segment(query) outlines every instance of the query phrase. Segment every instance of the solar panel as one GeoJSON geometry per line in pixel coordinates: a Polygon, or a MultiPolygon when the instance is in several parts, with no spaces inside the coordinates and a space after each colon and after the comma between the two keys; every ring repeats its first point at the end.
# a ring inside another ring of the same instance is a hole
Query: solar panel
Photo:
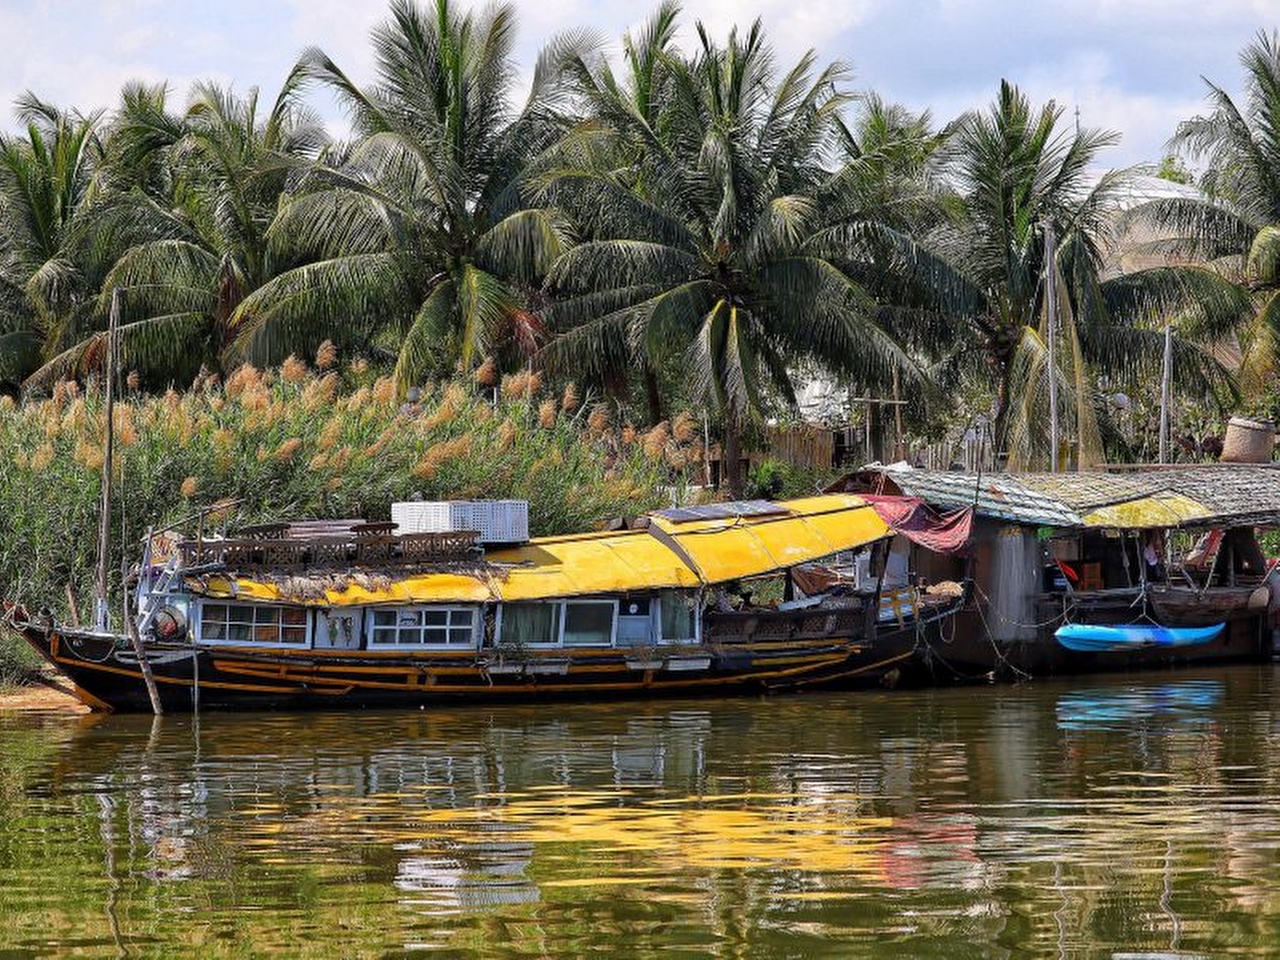
{"type": "Polygon", "coordinates": [[[748,500],[708,504],[697,506],[663,509],[652,514],[677,524],[691,521],[784,515],[791,512],[784,506],[767,500],[748,500]]]}

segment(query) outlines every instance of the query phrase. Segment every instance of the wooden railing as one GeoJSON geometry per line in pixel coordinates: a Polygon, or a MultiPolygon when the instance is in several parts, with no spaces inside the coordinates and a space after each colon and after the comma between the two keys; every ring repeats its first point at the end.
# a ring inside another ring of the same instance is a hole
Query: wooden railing
{"type": "Polygon", "coordinates": [[[178,544],[184,568],[223,565],[233,569],[245,567],[348,566],[379,566],[473,559],[479,555],[478,531],[455,531],[439,533],[392,534],[389,524],[354,525],[345,530],[324,529],[317,523],[317,533],[296,525],[259,526],[228,538],[183,540],[178,544]]]}

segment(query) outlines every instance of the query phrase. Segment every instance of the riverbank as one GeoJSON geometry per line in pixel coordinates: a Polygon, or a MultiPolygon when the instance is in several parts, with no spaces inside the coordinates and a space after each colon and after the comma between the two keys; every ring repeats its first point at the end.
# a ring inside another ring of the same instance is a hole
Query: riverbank
{"type": "Polygon", "coordinates": [[[47,673],[42,672],[39,678],[25,684],[0,687],[0,712],[63,712],[71,714],[81,714],[89,712],[89,708],[75,697],[70,683],[64,678],[51,672],[47,673]]]}

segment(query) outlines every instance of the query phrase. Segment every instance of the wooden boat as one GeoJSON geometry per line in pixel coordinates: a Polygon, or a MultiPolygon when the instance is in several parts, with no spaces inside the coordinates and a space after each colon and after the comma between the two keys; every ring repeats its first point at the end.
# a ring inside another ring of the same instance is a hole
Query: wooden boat
{"type": "Polygon", "coordinates": [[[1101,652],[1122,651],[1147,647],[1175,647],[1196,646],[1210,642],[1220,636],[1225,628],[1225,623],[1199,627],[1168,627],[1153,623],[1140,623],[1113,625],[1071,623],[1058,627],[1054,634],[1058,643],[1070,650],[1082,652],[1101,652]]]}
{"type": "Polygon", "coordinates": [[[75,684],[82,699],[97,710],[147,708],[142,662],[150,668],[164,709],[417,706],[440,702],[575,695],[604,696],[772,689],[881,677],[911,655],[922,632],[954,612],[954,605],[935,605],[877,630],[878,582],[864,592],[731,608],[732,594],[765,577],[786,584],[790,568],[840,551],[876,549],[890,531],[873,510],[858,497],[830,495],[782,503],[723,504],[691,511],[658,511],[631,530],[553,537],[482,550],[473,531],[395,535],[388,524],[286,525],[255,528],[238,537],[184,540],[166,558],[154,542],[140,569],[136,618],[140,648],[125,633],[78,628],[13,604],[6,606],[6,622],[75,684]]]}

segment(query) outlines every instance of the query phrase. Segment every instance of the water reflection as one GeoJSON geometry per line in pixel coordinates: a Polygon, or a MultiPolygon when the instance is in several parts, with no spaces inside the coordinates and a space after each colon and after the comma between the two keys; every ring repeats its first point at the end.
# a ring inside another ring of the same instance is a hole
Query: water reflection
{"type": "Polygon", "coordinates": [[[1225,686],[1219,679],[1185,680],[1152,685],[1092,688],[1064,694],[1059,698],[1057,708],[1059,726],[1065,730],[1106,729],[1132,729],[1134,725],[1152,723],[1195,723],[1211,721],[1222,700],[1225,686]]]}
{"type": "Polygon", "coordinates": [[[480,954],[577,955],[599,949],[715,956],[1195,955],[1254,950],[1278,941],[1280,824],[1274,814],[1280,777],[1280,679],[1270,667],[1065,684],[656,704],[571,705],[404,713],[62,719],[0,718],[0,903],[6,948],[148,953],[166,945],[219,952],[373,954],[425,947],[480,954]]]}

